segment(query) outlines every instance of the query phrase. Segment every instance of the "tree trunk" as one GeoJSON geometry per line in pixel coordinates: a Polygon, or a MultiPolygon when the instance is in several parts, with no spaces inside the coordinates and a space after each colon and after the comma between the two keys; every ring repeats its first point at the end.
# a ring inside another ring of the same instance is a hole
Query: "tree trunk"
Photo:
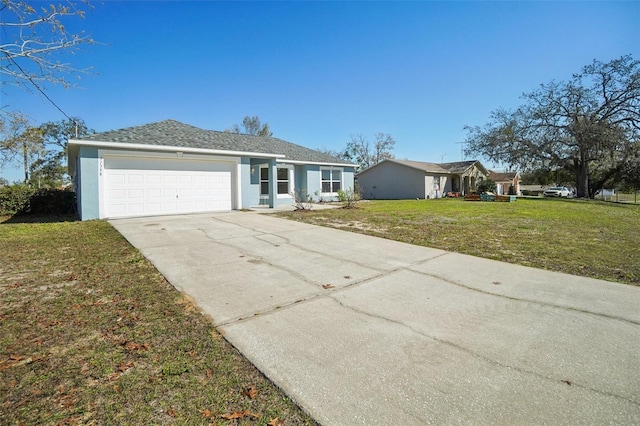
{"type": "Polygon", "coordinates": [[[588,181],[589,175],[589,165],[587,161],[581,160],[577,166],[577,177],[576,182],[577,198],[590,198],[588,181]]]}
{"type": "Polygon", "coordinates": [[[28,154],[27,145],[24,141],[23,144],[23,162],[25,177],[24,183],[28,183],[29,178],[28,159],[28,154]]]}

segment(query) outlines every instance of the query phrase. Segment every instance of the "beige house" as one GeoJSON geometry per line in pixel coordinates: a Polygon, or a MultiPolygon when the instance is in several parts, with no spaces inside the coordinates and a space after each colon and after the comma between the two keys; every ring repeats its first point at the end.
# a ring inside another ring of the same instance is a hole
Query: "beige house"
{"type": "Polygon", "coordinates": [[[488,178],[492,180],[496,183],[496,194],[501,195],[505,195],[509,194],[509,188],[513,186],[514,193],[509,195],[522,195],[520,184],[520,174],[517,172],[501,172],[489,171],[488,178]]]}
{"type": "Polygon", "coordinates": [[[489,172],[479,161],[475,160],[447,163],[431,163],[405,160],[387,159],[360,172],[357,176],[357,181],[365,199],[418,199],[440,198],[447,195],[454,195],[463,196],[475,190],[479,182],[487,178],[489,172]]]}

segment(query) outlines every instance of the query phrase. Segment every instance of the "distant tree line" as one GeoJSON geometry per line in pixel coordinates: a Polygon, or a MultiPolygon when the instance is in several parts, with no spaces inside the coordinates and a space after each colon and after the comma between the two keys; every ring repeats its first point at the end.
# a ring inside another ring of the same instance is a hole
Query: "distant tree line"
{"type": "Polygon", "coordinates": [[[21,167],[24,174],[23,183],[36,187],[60,187],[69,181],[66,174],[67,142],[69,138],[80,137],[94,133],[93,129],[89,129],[81,118],[76,118],[52,122],[46,122],[36,126],[32,124],[30,119],[24,114],[17,112],[3,112],[0,116],[0,170],[7,167],[21,167]]]}

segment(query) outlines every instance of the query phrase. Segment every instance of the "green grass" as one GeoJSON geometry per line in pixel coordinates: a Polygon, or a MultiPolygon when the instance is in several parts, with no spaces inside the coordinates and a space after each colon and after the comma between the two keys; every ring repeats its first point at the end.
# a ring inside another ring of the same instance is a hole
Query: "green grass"
{"type": "Polygon", "coordinates": [[[0,424],[61,424],[230,424],[316,424],[231,346],[185,296],[176,291],[137,250],[132,247],[106,222],[55,221],[56,217],[43,219],[52,223],[14,223],[10,220],[0,224],[0,424]]]}
{"type": "Polygon", "coordinates": [[[281,217],[440,249],[529,266],[635,285],[640,285],[640,209],[638,205],[621,204],[579,200],[541,199],[519,199],[513,203],[464,201],[460,199],[439,199],[434,200],[366,201],[359,204],[357,209],[320,210],[303,213],[278,213],[281,217]]]}

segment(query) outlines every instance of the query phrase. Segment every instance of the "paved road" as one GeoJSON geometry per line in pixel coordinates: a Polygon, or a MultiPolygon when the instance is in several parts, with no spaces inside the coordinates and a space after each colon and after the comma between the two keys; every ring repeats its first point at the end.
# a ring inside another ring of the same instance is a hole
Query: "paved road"
{"type": "Polygon", "coordinates": [[[294,222],[251,212],[223,213],[112,220],[112,224],[157,267],[174,286],[190,295],[231,343],[320,423],[327,425],[502,424],[640,424],[640,288],[513,265],[294,222]]]}

